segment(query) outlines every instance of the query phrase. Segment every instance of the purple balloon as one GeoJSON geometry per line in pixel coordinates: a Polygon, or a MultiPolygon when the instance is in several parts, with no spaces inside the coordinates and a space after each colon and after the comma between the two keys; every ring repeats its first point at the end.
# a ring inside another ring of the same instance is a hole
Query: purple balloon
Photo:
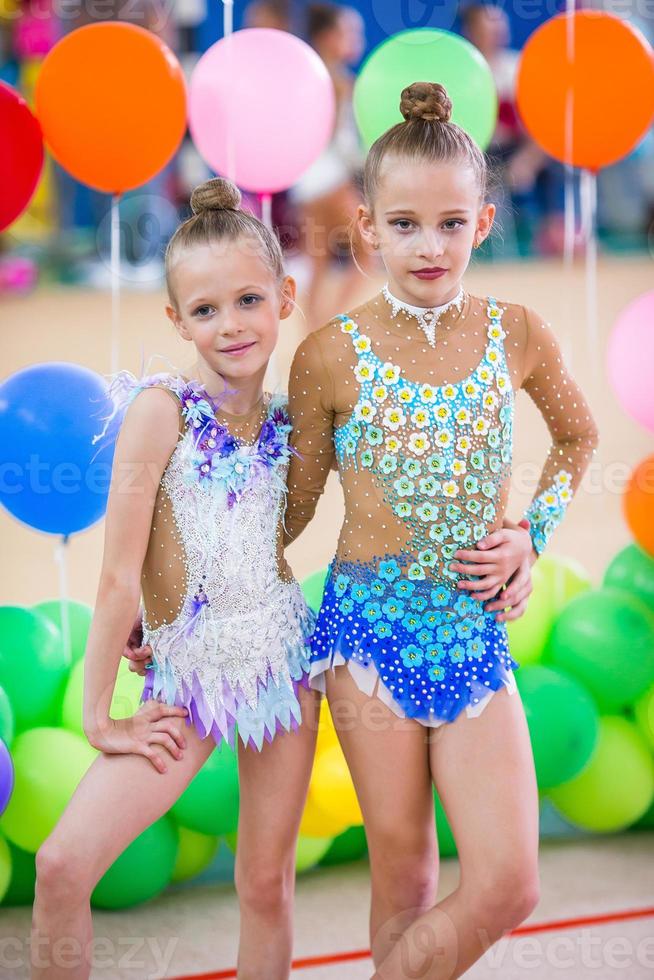
{"type": "Polygon", "coordinates": [[[14,771],[12,759],[9,750],[4,741],[0,740],[0,815],[4,812],[9,802],[13,790],[14,782],[14,771]]]}

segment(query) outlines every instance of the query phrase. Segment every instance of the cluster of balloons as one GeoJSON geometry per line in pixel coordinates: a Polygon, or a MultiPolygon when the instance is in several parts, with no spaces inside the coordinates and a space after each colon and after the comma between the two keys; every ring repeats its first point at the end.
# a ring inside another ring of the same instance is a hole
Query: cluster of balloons
{"type": "MultiPolygon", "coordinates": [[[[654,291],[649,291],[636,298],[620,313],[610,335],[606,356],[607,376],[622,408],[633,419],[650,432],[654,432],[654,393],[651,380],[651,366],[654,361],[654,291]]],[[[654,554],[654,455],[649,455],[637,465],[631,475],[623,497],[623,508],[625,519],[636,542],[649,554],[654,554]]]]}
{"type": "MultiPolygon", "coordinates": [[[[633,826],[654,827],[654,558],[633,542],[611,561],[600,587],[594,589],[584,569],[573,560],[544,555],[533,569],[534,589],[525,616],[508,624],[512,653],[521,665],[516,676],[528,723],[542,804],[551,803],[569,827],[605,833],[633,826]]],[[[0,607],[0,841],[0,899],[5,904],[31,903],[34,892],[34,854],[53,828],[97,752],[86,741],[82,729],[83,655],[92,612],[87,605],[67,602],[70,642],[66,649],[61,633],[62,607],[56,600],[32,608],[0,607]]],[[[239,807],[238,758],[227,745],[215,750],[171,810],[140,835],[111,866],[95,888],[91,902],[98,908],[121,908],[151,899],[171,884],[187,881],[206,871],[214,879],[232,880],[239,807]]],[[[327,705],[323,700],[313,771],[297,844],[297,871],[365,857],[367,848],[361,810],[327,705]]],[[[143,681],[121,661],[111,711],[114,718],[128,717],[137,710],[143,681]]],[[[456,855],[456,843],[440,800],[434,793],[436,824],[441,856],[456,855]]],[[[313,609],[320,605],[326,569],[306,578],[302,588],[313,609]]]]}
{"type": "Polygon", "coordinates": [[[59,164],[83,184],[116,196],[145,184],[166,166],[180,146],[188,124],[200,153],[212,169],[230,176],[245,190],[268,194],[291,186],[315,159],[331,137],[335,112],[335,95],[327,68],[310,45],[288,33],[266,29],[245,29],[216,43],[202,56],[187,85],[181,65],[171,49],[149,30],[121,21],[90,24],[66,34],[48,51],[36,81],[34,114],[15,90],[5,84],[0,91],[0,123],[10,136],[12,151],[0,166],[0,231],[18,217],[32,197],[43,164],[43,140],[59,164]]]}
{"type": "MultiPolygon", "coordinates": [[[[30,608],[0,606],[0,878],[0,900],[4,905],[29,904],[34,898],[35,853],[54,827],[82,777],[98,754],[88,743],[83,732],[83,656],[92,615],[91,607],[70,600],[65,603],[71,641],[66,648],[61,631],[63,603],[51,600],[30,608]]],[[[237,757],[227,745],[215,750],[171,810],[135,839],[106,872],[93,891],[92,904],[99,908],[122,908],[151,899],[169,885],[193,878],[219,859],[221,874],[232,879],[239,805],[237,757]],[[226,842],[225,854],[218,855],[221,840],[226,842]]],[[[297,851],[297,869],[302,872],[319,862],[327,864],[360,856],[367,851],[361,816],[347,768],[327,713],[321,718],[316,766],[301,827],[297,851]]],[[[127,660],[120,664],[111,710],[112,718],[127,718],[138,709],[143,680],[128,670],[127,660]]]]}
{"type": "MultiPolygon", "coordinates": [[[[29,203],[43,164],[43,136],[56,160],[82,183],[115,195],[145,184],[169,162],[182,141],[187,123],[199,152],[214,171],[228,175],[245,190],[267,195],[291,186],[319,155],[331,137],[335,113],[334,89],[324,63],[305,42],[287,32],[259,28],[241,30],[218,41],[200,58],[187,84],[175,54],[151,32],[126,22],[102,22],[79,28],[60,39],[46,56],[36,84],[34,116],[16,91],[5,85],[0,88],[0,120],[15,149],[1,164],[0,230],[14,220],[29,203]]],[[[650,45],[634,27],[614,15],[596,11],[577,11],[554,16],[532,34],[521,55],[516,97],[524,123],[536,142],[554,157],[594,171],[628,154],[647,130],[654,115],[654,64],[650,45]],[[612,96],[617,109],[609,115],[596,93],[604,86],[604,64],[610,61],[615,68],[612,96]]],[[[355,84],[354,108],[361,135],[368,145],[400,118],[398,107],[400,89],[417,80],[436,80],[445,85],[454,101],[454,117],[485,149],[492,135],[497,117],[497,98],[491,70],[477,48],[449,30],[425,27],[393,34],[365,60],[355,84]]]]}

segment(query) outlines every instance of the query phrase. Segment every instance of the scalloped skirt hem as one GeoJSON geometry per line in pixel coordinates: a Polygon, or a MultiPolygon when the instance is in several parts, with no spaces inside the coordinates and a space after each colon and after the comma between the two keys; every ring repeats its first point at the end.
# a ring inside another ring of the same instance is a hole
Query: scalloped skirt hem
{"type": "Polygon", "coordinates": [[[400,718],[410,718],[427,727],[435,728],[455,720],[464,708],[467,716],[471,718],[479,716],[492,698],[493,694],[503,686],[512,694],[517,693],[517,685],[513,670],[498,662],[496,673],[487,685],[480,682],[475,686],[473,703],[462,700],[457,712],[447,717],[438,717],[435,712],[426,715],[415,711],[407,712],[398,701],[381,678],[372,659],[365,665],[345,656],[337,650],[326,657],[312,661],[309,674],[309,684],[311,689],[326,695],[326,671],[331,670],[334,674],[336,666],[347,666],[349,672],[360,691],[371,697],[376,697],[400,718]]]}

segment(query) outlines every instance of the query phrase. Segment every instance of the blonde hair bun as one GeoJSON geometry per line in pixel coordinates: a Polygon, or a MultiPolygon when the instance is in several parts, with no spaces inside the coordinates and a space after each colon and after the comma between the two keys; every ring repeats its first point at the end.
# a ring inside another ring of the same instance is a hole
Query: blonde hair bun
{"type": "Polygon", "coordinates": [[[452,103],[445,89],[441,84],[432,82],[415,82],[402,90],[400,104],[400,111],[406,121],[419,120],[428,121],[449,122],[452,111],[452,103]]]}
{"type": "Polygon", "coordinates": [[[190,206],[194,215],[203,211],[218,210],[237,210],[241,202],[241,192],[233,182],[223,177],[216,177],[208,180],[193,189],[190,200],[190,206]]]}

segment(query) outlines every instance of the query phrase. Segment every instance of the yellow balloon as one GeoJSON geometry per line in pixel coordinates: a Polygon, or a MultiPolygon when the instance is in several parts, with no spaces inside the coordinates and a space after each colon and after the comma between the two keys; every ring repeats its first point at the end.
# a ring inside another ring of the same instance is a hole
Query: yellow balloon
{"type": "Polygon", "coordinates": [[[356,793],[348,767],[340,746],[334,745],[316,755],[309,795],[321,808],[331,810],[336,814],[349,826],[364,823],[356,793]]]}
{"type": "Polygon", "coordinates": [[[317,754],[329,747],[340,744],[327,699],[323,697],[321,703],[317,741],[316,754],[317,754]]]}
{"type": "Polygon", "coordinates": [[[330,807],[326,808],[322,806],[314,799],[310,788],[300,826],[300,834],[307,837],[332,838],[342,833],[351,825],[330,807]]]}

